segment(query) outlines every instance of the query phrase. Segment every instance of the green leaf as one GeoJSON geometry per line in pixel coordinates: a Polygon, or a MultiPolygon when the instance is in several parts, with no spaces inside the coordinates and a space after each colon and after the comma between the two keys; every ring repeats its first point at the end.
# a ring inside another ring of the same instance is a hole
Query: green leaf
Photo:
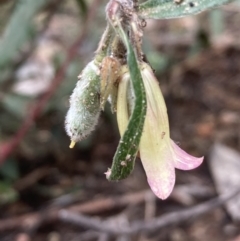
{"type": "Polygon", "coordinates": [[[5,179],[10,181],[11,179],[11,181],[16,180],[19,178],[19,172],[18,165],[16,161],[17,160],[10,159],[8,160],[2,165],[0,169],[0,173],[5,179]]]}
{"type": "Polygon", "coordinates": [[[45,5],[50,1],[48,0],[39,0],[35,1],[31,0],[22,0],[17,3],[13,13],[9,22],[5,29],[3,36],[0,42],[0,69],[8,67],[8,65],[18,53],[18,51],[22,48],[24,44],[32,35],[34,30],[33,19],[36,13],[45,5]]]}
{"type": "Polygon", "coordinates": [[[14,4],[15,6],[16,1],[12,0],[7,0],[9,1],[0,1],[0,35],[2,35],[2,31],[3,31],[7,23],[8,22],[11,15],[12,10],[14,9],[14,4]]]}
{"type": "Polygon", "coordinates": [[[233,0],[148,0],[140,5],[139,12],[140,16],[144,18],[162,19],[177,18],[185,16],[190,15],[196,14],[208,9],[215,7],[232,2],[233,0]]]}
{"type": "Polygon", "coordinates": [[[141,74],[138,65],[137,59],[133,49],[128,39],[120,24],[120,28],[116,30],[120,35],[127,48],[127,63],[128,63],[131,80],[135,97],[135,105],[131,116],[126,130],[123,136],[120,141],[114,157],[113,162],[111,169],[110,174],[107,178],[110,180],[118,180],[123,179],[129,176],[132,171],[134,167],[136,156],[138,151],[144,123],[146,114],[146,98],[144,86],[141,74]]]}
{"type": "Polygon", "coordinates": [[[30,104],[34,101],[34,99],[29,97],[13,93],[8,93],[8,94],[4,96],[1,103],[2,105],[6,110],[14,115],[20,119],[24,118],[29,109],[30,104]]]}
{"type": "Polygon", "coordinates": [[[77,3],[80,9],[82,17],[85,18],[88,10],[88,8],[87,4],[85,0],[76,0],[77,3]]]}
{"type": "Polygon", "coordinates": [[[11,203],[15,202],[18,198],[19,197],[17,191],[13,189],[12,185],[6,182],[4,182],[0,181],[0,205],[8,204],[11,203]]]}

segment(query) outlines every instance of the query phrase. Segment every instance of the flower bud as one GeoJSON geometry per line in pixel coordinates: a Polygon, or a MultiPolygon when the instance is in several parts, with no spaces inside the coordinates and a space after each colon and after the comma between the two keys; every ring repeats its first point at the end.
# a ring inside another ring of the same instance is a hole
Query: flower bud
{"type": "Polygon", "coordinates": [[[72,142],[69,148],[73,148],[76,142],[81,140],[88,136],[94,129],[97,123],[100,113],[100,71],[98,66],[92,60],[84,69],[79,77],[79,80],[70,98],[70,107],[66,116],[65,125],[66,131],[70,138],[72,142]]]}

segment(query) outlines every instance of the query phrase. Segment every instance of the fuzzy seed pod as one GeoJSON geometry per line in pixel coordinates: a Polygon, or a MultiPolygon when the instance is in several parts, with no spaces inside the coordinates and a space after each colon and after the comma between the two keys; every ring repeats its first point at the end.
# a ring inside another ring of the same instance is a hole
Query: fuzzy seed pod
{"type": "Polygon", "coordinates": [[[71,139],[71,143],[70,148],[73,148],[76,142],[81,140],[88,136],[94,129],[98,121],[100,113],[100,71],[98,66],[92,60],[84,69],[81,74],[78,81],[76,86],[70,98],[70,107],[66,116],[65,123],[65,127],[67,133],[71,139]]]}

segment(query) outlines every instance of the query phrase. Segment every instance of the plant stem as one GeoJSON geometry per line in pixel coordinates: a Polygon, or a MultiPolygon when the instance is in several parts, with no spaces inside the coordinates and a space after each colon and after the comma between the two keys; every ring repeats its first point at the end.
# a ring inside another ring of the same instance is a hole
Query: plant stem
{"type": "Polygon", "coordinates": [[[139,1],[137,0],[132,0],[133,4],[135,10],[138,11],[139,7],[139,1]]]}
{"type": "Polygon", "coordinates": [[[95,60],[99,63],[101,63],[103,59],[108,53],[110,44],[113,40],[114,31],[112,27],[108,24],[105,30],[99,43],[98,49],[96,51],[96,55],[95,60]]]}

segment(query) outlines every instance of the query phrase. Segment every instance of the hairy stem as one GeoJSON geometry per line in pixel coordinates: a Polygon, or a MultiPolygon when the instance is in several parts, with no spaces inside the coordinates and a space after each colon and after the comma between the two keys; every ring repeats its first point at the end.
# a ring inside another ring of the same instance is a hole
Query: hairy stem
{"type": "Polygon", "coordinates": [[[113,40],[114,35],[114,31],[110,24],[108,24],[105,30],[99,43],[98,49],[96,51],[96,55],[95,60],[99,63],[101,63],[104,57],[108,54],[109,48],[110,45],[113,40]]]}

